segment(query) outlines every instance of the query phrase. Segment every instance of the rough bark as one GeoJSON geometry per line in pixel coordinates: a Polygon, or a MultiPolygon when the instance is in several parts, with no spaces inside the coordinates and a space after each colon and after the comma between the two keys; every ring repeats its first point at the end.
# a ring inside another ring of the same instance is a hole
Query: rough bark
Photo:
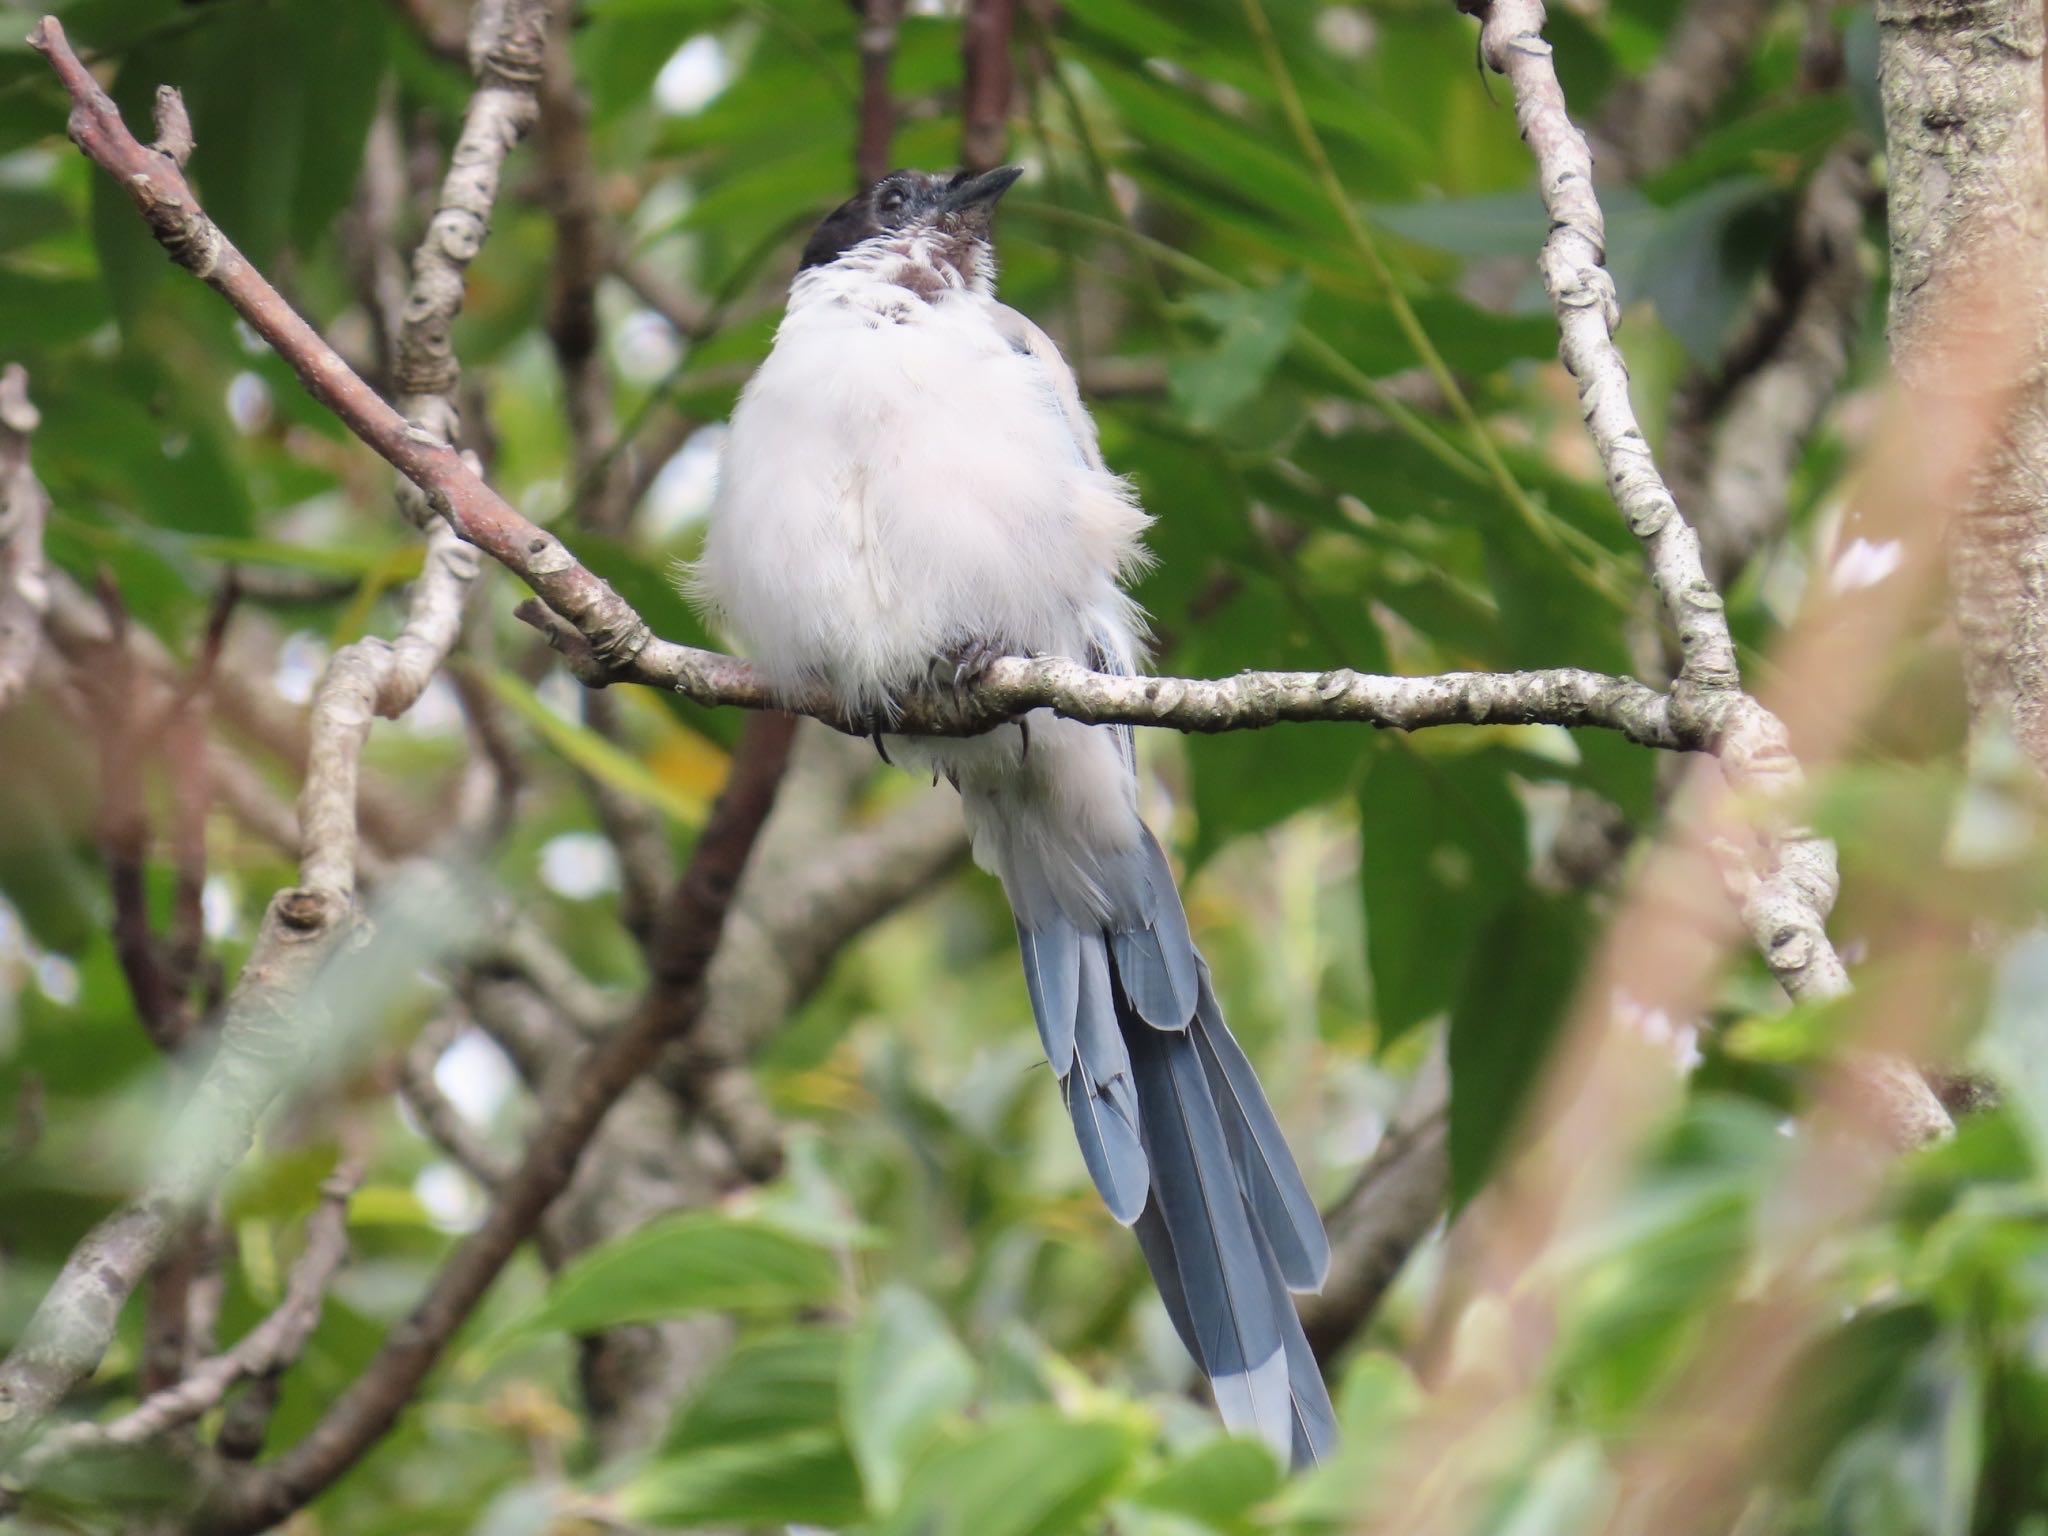
{"type": "Polygon", "coordinates": [[[2012,392],[2002,431],[1948,531],[1950,581],[1973,711],[1981,725],[2004,715],[2036,766],[2048,773],[2048,433],[2048,122],[2044,116],[2043,9],[2037,0],[1878,0],[1881,86],[1886,122],[1892,274],[1891,341],[1895,366],[1908,390],[1946,394],[1965,387],[1986,405],[2012,392]],[[2012,327],[2024,328],[2021,346],[2011,342],[2012,327]]]}

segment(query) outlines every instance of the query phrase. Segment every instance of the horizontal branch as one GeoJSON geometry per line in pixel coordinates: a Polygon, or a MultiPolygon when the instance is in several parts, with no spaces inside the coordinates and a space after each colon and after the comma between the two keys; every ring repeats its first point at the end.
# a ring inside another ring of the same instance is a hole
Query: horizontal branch
{"type": "MultiPolygon", "coordinates": [[[[738,659],[661,640],[627,602],[573,556],[560,540],[516,512],[449,447],[412,427],[360,379],[206,217],[174,161],[139,144],[65,42],[61,25],[48,18],[34,39],[73,96],[72,137],[90,158],[119,177],[157,237],[176,258],[221,293],[351,431],[426,492],[460,535],[518,574],[560,621],[549,632],[587,682],[627,681],[660,687],[706,704],[788,708],[857,734],[873,730],[878,722],[852,719],[828,698],[778,698],[752,668],[738,659]]],[[[1401,679],[1349,672],[1245,674],[1226,680],[1132,679],[1096,674],[1066,660],[999,661],[959,698],[934,691],[905,701],[886,723],[891,730],[946,736],[978,734],[1031,708],[1050,708],[1076,721],[1161,725],[1201,732],[1263,727],[1282,721],[1338,720],[1409,729],[1445,724],[1543,723],[1611,728],[1644,745],[1674,748],[1706,744],[1676,732],[1657,693],[1632,680],[1571,671],[1401,679]]]]}
{"type": "Polygon", "coordinates": [[[1148,725],[1204,734],[1263,728],[1286,722],[1335,721],[1409,730],[1445,725],[1545,724],[1611,729],[1644,746],[1680,750],[1708,745],[1705,729],[1688,734],[1674,725],[1665,696],[1634,679],[1569,668],[1504,673],[1456,672],[1404,678],[1339,669],[1317,672],[1244,672],[1221,680],[1103,674],[1061,657],[999,658],[965,689],[933,688],[899,699],[884,720],[849,714],[829,694],[776,691],[745,660],[653,638],[624,666],[603,665],[573,630],[529,601],[518,615],[544,632],[580,679],[596,687],[622,680],[657,687],[704,705],[790,710],[858,736],[882,728],[894,733],[949,737],[976,735],[1037,708],[1083,723],[1148,725]]]}

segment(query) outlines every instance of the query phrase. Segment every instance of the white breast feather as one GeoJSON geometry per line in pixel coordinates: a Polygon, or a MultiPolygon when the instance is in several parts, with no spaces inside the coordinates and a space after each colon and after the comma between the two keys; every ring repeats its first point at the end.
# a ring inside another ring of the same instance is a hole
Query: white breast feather
{"type": "MultiPolygon", "coordinates": [[[[848,709],[870,714],[929,679],[934,662],[965,641],[987,638],[1013,653],[1062,656],[1131,670],[1143,624],[1120,584],[1146,563],[1140,535],[1148,522],[1127,483],[1104,468],[1070,373],[1043,332],[987,295],[958,287],[927,301],[888,280],[888,271],[840,263],[801,276],[770,355],[743,392],[732,419],[704,548],[689,588],[778,688],[828,687],[848,709]]],[[[1051,839],[1072,849],[1049,862],[1074,869],[1080,889],[1055,893],[1063,905],[1093,904],[1090,848],[1127,846],[1136,829],[1130,776],[1113,733],[1034,714],[1028,760],[1014,730],[920,749],[961,783],[983,862],[1006,866],[1000,836],[1051,839]],[[1028,815],[979,813],[991,793],[1028,815]]]]}

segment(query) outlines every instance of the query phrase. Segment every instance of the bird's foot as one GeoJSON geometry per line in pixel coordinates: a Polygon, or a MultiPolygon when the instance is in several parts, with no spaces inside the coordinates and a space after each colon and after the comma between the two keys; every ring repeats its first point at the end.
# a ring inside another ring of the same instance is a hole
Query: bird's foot
{"type": "Polygon", "coordinates": [[[893,728],[890,709],[879,708],[866,715],[864,722],[866,735],[871,740],[880,759],[889,766],[895,766],[885,743],[885,733],[893,728]]]}
{"type": "Polygon", "coordinates": [[[961,699],[981,682],[994,662],[1013,653],[1000,642],[984,637],[977,637],[963,642],[944,653],[939,661],[937,669],[943,681],[947,665],[951,670],[950,682],[956,699],[961,699]]]}

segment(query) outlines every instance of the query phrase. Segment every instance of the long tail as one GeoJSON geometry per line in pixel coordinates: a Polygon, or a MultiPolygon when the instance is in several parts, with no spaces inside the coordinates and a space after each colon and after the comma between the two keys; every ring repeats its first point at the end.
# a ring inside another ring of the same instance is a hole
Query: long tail
{"type": "MultiPolygon", "coordinates": [[[[1111,920],[1080,924],[1042,901],[1021,903],[1018,930],[1028,988],[1043,1043],[1062,1088],[1087,1169],[1112,1213],[1134,1231],[1182,1341],[1212,1384],[1220,1413],[1232,1430],[1257,1434],[1299,1466],[1323,1459],[1334,1444],[1334,1413],[1289,1293],[1320,1290],[1331,1256],[1321,1219],[1250,1064],[1224,1022],[1205,963],[1194,948],[1173,878],[1155,839],[1142,827],[1140,846],[1110,870],[1111,920]]],[[[1004,870],[1030,885],[1032,871],[1004,870]]]]}

